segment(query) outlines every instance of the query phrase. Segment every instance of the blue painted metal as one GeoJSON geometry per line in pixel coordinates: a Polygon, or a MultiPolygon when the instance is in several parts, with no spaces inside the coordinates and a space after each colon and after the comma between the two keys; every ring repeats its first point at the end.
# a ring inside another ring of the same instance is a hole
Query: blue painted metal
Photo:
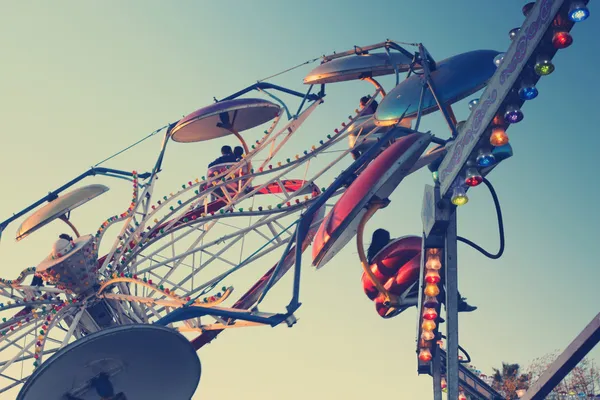
{"type": "MultiPolygon", "coordinates": [[[[313,204],[306,211],[298,223],[294,235],[296,239],[293,291],[292,299],[286,308],[287,312],[283,314],[275,314],[269,317],[265,317],[245,312],[233,311],[216,308],[196,306],[191,307],[187,304],[182,308],[175,310],[156,322],[156,324],[163,325],[205,315],[214,315],[234,319],[260,323],[275,326],[283,322],[295,312],[300,306],[299,297],[302,254],[302,244],[306,238],[311,222],[316,213],[339,189],[350,182],[358,169],[377,155],[381,147],[397,134],[396,129],[391,129],[382,139],[379,143],[374,145],[368,150],[337,178],[327,190],[321,194],[313,204]]],[[[276,276],[294,241],[290,240],[282,257],[274,270],[273,276],[276,276]]],[[[261,295],[261,300],[265,296],[271,285],[267,284],[261,295]]]]}
{"type": "MultiPolygon", "coordinates": [[[[269,279],[263,291],[257,300],[257,304],[260,304],[272,286],[282,267],[285,259],[288,255],[294,242],[294,236],[291,237],[289,241],[284,252],[283,253],[279,261],[269,279]]],[[[289,226],[283,231],[280,234],[288,230],[291,226],[296,224],[298,222],[296,221],[291,225],[289,226]]],[[[294,235],[297,233],[294,231],[294,235]]],[[[275,236],[278,237],[279,235],[275,236]]]]}
{"type": "Polygon", "coordinates": [[[164,326],[169,324],[194,318],[202,317],[207,315],[223,317],[227,319],[231,319],[242,320],[264,324],[272,326],[276,326],[284,321],[289,317],[289,314],[276,314],[266,317],[243,311],[245,310],[235,311],[214,307],[192,306],[194,307],[185,307],[179,308],[166,315],[166,316],[155,322],[155,324],[164,326]]]}
{"type": "MultiPolygon", "coordinates": [[[[303,107],[306,102],[307,98],[310,94],[314,85],[310,85],[297,111],[295,115],[299,115],[302,110],[303,107]]],[[[323,92],[324,94],[324,90],[322,87],[323,92]]],[[[321,95],[320,97],[322,97],[321,95]]],[[[324,88],[324,85],[323,86],[324,88]]]]}
{"type": "Polygon", "coordinates": [[[165,134],[159,155],[156,162],[151,174],[150,175],[150,182],[152,182],[156,174],[161,171],[162,162],[164,158],[164,155],[166,151],[166,147],[170,137],[172,129],[177,125],[178,121],[177,122],[171,123],[168,128],[165,134]]]}
{"type": "Polygon", "coordinates": [[[305,94],[273,84],[265,82],[259,82],[237,92],[225,98],[220,100],[215,100],[218,102],[227,100],[231,100],[239,97],[254,90],[263,89],[261,90],[271,89],[276,90],[298,97],[302,98],[306,98],[311,101],[321,100],[322,96],[315,94],[310,95],[305,94]]]}
{"type": "MultiPolygon", "coordinates": [[[[479,50],[458,55],[439,62],[435,70],[431,70],[431,79],[436,89],[439,102],[449,104],[460,100],[484,87],[486,83],[493,75],[496,70],[493,60],[499,52],[490,50],[479,50]]],[[[388,93],[386,97],[380,102],[375,117],[379,121],[396,121],[407,107],[406,117],[415,117],[419,110],[418,101],[423,83],[419,76],[414,75],[405,80],[388,93]]],[[[438,109],[438,105],[435,98],[430,89],[425,92],[422,107],[422,115],[430,113],[438,109]]]]}
{"type": "MultiPolygon", "coordinates": [[[[56,199],[60,193],[71,187],[87,177],[98,175],[102,175],[112,177],[131,177],[134,175],[130,172],[102,167],[93,167],[65,184],[32,204],[24,209],[15,214],[11,217],[0,223],[0,235],[9,224],[46,202],[50,202],[56,199]]],[[[145,179],[152,175],[149,173],[138,174],[138,178],[145,179]]]]}
{"type": "MultiPolygon", "coordinates": [[[[423,67],[425,74],[426,83],[429,88],[429,92],[433,98],[437,106],[440,110],[444,117],[452,133],[452,137],[456,137],[458,134],[456,127],[449,114],[448,109],[448,103],[441,98],[440,95],[441,93],[436,89],[436,85],[432,76],[432,71],[433,73],[437,72],[430,68],[430,64],[427,62],[423,62],[423,67]]],[[[428,60],[429,58],[429,53],[422,44],[419,47],[421,54],[425,54],[428,60]]],[[[422,109],[424,103],[420,102],[420,108],[422,109]]],[[[421,91],[421,96],[425,95],[421,91]]]]}

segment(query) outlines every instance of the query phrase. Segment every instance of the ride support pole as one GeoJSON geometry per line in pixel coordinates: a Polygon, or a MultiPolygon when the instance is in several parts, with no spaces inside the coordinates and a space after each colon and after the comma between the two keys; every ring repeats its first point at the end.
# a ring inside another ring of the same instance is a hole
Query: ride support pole
{"type": "Polygon", "coordinates": [[[449,222],[445,236],[445,269],[446,321],[447,351],[446,364],[447,398],[450,400],[457,400],[459,395],[459,383],[458,324],[458,285],[457,262],[457,225],[456,210],[454,210],[450,216],[449,222]]]}
{"type": "Polygon", "coordinates": [[[433,379],[433,391],[434,395],[433,400],[442,400],[441,374],[441,357],[440,352],[437,347],[433,353],[432,365],[433,379]]]}

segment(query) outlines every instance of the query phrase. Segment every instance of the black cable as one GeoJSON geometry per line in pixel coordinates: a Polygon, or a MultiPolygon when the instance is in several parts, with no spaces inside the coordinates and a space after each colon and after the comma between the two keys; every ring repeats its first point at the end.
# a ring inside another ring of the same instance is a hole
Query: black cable
{"type": "MultiPolygon", "coordinates": [[[[459,345],[458,344],[458,349],[463,353],[466,359],[460,360],[459,358],[459,363],[461,363],[466,364],[471,363],[471,358],[469,354],[464,348],[459,345]]],[[[447,339],[446,335],[439,333],[441,338],[444,339],[448,340],[447,339]]]]}
{"type": "Polygon", "coordinates": [[[483,178],[483,182],[488,188],[493,199],[496,210],[498,221],[499,232],[500,240],[500,247],[497,254],[492,254],[487,251],[480,246],[469,240],[461,236],[457,236],[457,240],[466,244],[470,246],[481,253],[487,257],[491,259],[499,259],[504,252],[505,246],[505,239],[503,222],[501,209],[499,201],[496,193],[491,183],[485,178],[483,178]]]}

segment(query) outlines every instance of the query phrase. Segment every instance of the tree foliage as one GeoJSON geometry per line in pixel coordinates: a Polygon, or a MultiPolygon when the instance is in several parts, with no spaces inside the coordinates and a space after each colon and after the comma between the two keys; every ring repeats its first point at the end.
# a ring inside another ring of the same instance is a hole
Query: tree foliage
{"type": "MultiPolygon", "coordinates": [[[[547,398],[549,400],[567,400],[581,398],[590,398],[596,395],[600,394],[600,371],[589,358],[584,358],[558,385],[547,398]]],[[[531,379],[532,385],[556,359],[560,353],[555,352],[534,360],[526,370],[531,379]]]]}
{"type": "Polygon", "coordinates": [[[503,362],[501,370],[493,368],[494,373],[492,379],[492,387],[497,391],[504,396],[506,400],[515,400],[519,398],[518,391],[525,390],[529,388],[530,376],[526,373],[521,373],[521,368],[519,364],[511,364],[503,362]]]}

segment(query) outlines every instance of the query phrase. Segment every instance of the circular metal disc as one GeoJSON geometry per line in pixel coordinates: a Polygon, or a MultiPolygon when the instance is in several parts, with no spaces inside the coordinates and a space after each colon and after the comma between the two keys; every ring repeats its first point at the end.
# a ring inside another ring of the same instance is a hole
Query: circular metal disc
{"type": "MultiPolygon", "coordinates": [[[[496,67],[494,63],[494,58],[500,52],[489,50],[479,50],[461,54],[444,60],[437,63],[437,69],[430,74],[440,101],[449,104],[459,101],[483,88],[496,71],[496,67]]],[[[380,103],[375,114],[376,123],[383,125],[390,125],[396,123],[402,114],[406,111],[405,118],[415,117],[418,113],[419,103],[422,85],[420,76],[413,75],[399,84],[385,96],[380,103]]],[[[431,92],[427,87],[422,104],[423,115],[438,110],[437,104],[431,92]]]]}
{"type": "Polygon", "coordinates": [[[366,205],[375,198],[382,199],[387,199],[400,183],[430,143],[431,135],[415,133],[399,139],[384,151],[366,167],[364,171],[356,178],[331,210],[317,231],[312,249],[313,265],[319,268],[324,265],[347,244],[356,233],[361,220],[366,211],[366,205]]]}
{"type": "Polygon", "coordinates": [[[238,133],[266,123],[276,117],[280,110],[278,105],[263,99],[244,98],[218,102],[198,110],[181,119],[171,131],[172,139],[177,142],[186,143],[210,140],[232,134],[229,128],[235,129],[238,133]]]}
{"type": "Polygon", "coordinates": [[[363,55],[358,55],[340,58],[323,63],[311,71],[304,79],[304,84],[323,84],[355,80],[367,77],[372,77],[393,74],[395,64],[399,71],[403,72],[408,70],[412,60],[403,54],[396,52],[392,52],[389,57],[386,53],[375,53],[363,55]]]}
{"type": "Polygon", "coordinates": [[[187,339],[172,329],[154,325],[126,325],[99,331],[74,342],[59,351],[38,367],[24,385],[16,400],[63,399],[67,393],[83,400],[96,400],[100,398],[91,384],[91,380],[102,373],[107,374],[116,394],[123,393],[127,399],[152,399],[156,398],[175,399],[190,399],[196,390],[200,379],[201,370],[199,358],[187,339]]]}
{"type": "Polygon", "coordinates": [[[98,184],[94,184],[76,189],[66,194],[61,196],[47,204],[35,212],[24,221],[18,229],[16,235],[16,240],[19,241],[40,228],[87,202],[104,193],[110,189],[106,186],[98,184]]]}

